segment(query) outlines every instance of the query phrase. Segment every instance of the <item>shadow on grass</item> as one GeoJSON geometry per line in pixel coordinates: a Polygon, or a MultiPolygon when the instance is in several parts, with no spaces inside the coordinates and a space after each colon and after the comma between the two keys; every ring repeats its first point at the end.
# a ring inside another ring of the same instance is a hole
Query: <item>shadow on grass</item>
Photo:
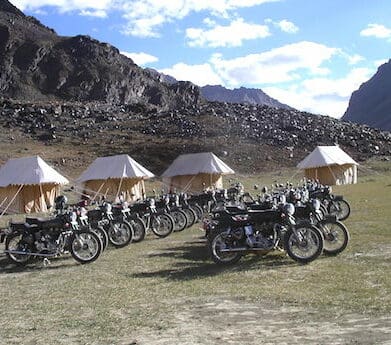
{"type": "Polygon", "coordinates": [[[157,278],[157,277],[181,281],[190,280],[217,275],[226,272],[234,272],[254,270],[263,270],[268,269],[272,270],[293,265],[299,265],[285,255],[247,255],[238,262],[234,264],[225,266],[214,263],[210,257],[205,241],[197,241],[187,242],[182,246],[168,248],[159,253],[150,254],[149,257],[163,257],[175,259],[175,262],[170,269],[165,269],[147,272],[131,273],[127,275],[133,278],[157,278]]]}
{"type": "Polygon", "coordinates": [[[78,263],[69,256],[62,256],[55,258],[49,259],[50,264],[46,265],[43,264],[43,259],[34,259],[26,265],[18,265],[14,263],[4,255],[4,256],[0,257],[0,274],[19,273],[23,273],[44,270],[53,270],[62,269],[73,266],[78,265],[78,263]]]}

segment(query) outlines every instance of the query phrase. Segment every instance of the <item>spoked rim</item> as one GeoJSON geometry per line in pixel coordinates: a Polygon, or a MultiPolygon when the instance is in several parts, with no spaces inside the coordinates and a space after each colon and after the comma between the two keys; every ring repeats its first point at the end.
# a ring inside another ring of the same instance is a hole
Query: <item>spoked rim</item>
{"type": "MultiPolygon", "coordinates": [[[[9,238],[7,242],[6,250],[13,251],[18,251],[22,252],[31,253],[31,249],[29,247],[27,243],[21,243],[22,237],[22,235],[17,235],[9,238]]],[[[31,254],[19,254],[7,253],[8,257],[13,261],[20,264],[24,264],[28,262],[31,258],[31,254]]]]}
{"type": "Polygon", "coordinates": [[[214,261],[216,261],[220,263],[224,263],[226,264],[231,263],[239,258],[241,254],[238,252],[223,252],[220,250],[225,249],[228,247],[226,241],[224,237],[224,234],[219,234],[217,235],[216,235],[212,242],[211,246],[212,250],[212,254],[214,261]]]}
{"type": "Polygon", "coordinates": [[[331,202],[330,207],[329,214],[337,216],[338,221],[339,220],[343,220],[347,219],[350,213],[350,207],[348,203],[344,200],[335,200],[331,202]]]}
{"type": "Polygon", "coordinates": [[[185,213],[184,212],[174,211],[171,214],[172,217],[174,221],[174,231],[180,231],[184,230],[187,225],[187,217],[185,213]]]}
{"type": "Polygon", "coordinates": [[[99,253],[101,249],[101,245],[99,237],[95,234],[91,232],[85,232],[77,233],[74,237],[71,244],[71,249],[72,253],[76,260],[83,262],[88,262],[95,258],[99,253]]]}
{"type": "Polygon", "coordinates": [[[124,246],[129,243],[132,239],[133,235],[131,226],[128,224],[124,222],[115,222],[111,224],[111,225],[108,232],[109,239],[112,244],[117,247],[124,246]]]}
{"type": "Polygon", "coordinates": [[[174,226],[174,223],[170,217],[171,216],[166,215],[162,215],[156,216],[152,221],[152,225],[151,223],[153,233],[159,237],[165,237],[169,235],[173,230],[174,226]]]}
{"type": "Polygon", "coordinates": [[[319,226],[323,233],[324,237],[324,252],[327,254],[335,254],[339,253],[345,249],[348,243],[349,239],[349,235],[347,230],[344,225],[338,222],[330,223],[323,223],[319,226]]]}
{"type": "Polygon", "coordinates": [[[320,247],[323,248],[322,238],[319,234],[319,231],[317,229],[310,227],[303,227],[301,228],[295,229],[299,236],[297,236],[292,232],[289,238],[288,243],[290,250],[294,257],[300,260],[307,260],[312,258],[318,254],[320,247]]]}

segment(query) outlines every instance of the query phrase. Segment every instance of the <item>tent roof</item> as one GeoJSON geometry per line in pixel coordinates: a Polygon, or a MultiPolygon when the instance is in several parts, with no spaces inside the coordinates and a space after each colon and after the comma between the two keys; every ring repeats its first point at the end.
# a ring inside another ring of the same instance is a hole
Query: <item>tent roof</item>
{"type": "Polygon", "coordinates": [[[27,157],[8,160],[0,169],[0,187],[5,187],[11,185],[30,185],[50,183],[59,184],[66,184],[70,182],[50,166],[38,156],[31,157],[27,157]]]}
{"type": "Polygon", "coordinates": [[[211,152],[206,152],[202,153],[186,154],[178,156],[162,175],[162,177],[170,177],[182,175],[196,175],[200,173],[219,174],[234,174],[233,170],[221,160],[211,152]]]}
{"type": "Polygon", "coordinates": [[[310,154],[297,165],[298,168],[303,169],[313,168],[334,165],[339,165],[350,164],[359,165],[351,157],[338,146],[317,146],[310,154]]]}
{"type": "Polygon", "coordinates": [[[155,176],[152,173],[134,160],[130,156],[123,154],[119,155],[104,157],[100,157],[96,159],[90,165],[79,177],[77,180],[79,182],[84,182],[92,180],[104,180],[112,178],[150,178],[155,176]]]}

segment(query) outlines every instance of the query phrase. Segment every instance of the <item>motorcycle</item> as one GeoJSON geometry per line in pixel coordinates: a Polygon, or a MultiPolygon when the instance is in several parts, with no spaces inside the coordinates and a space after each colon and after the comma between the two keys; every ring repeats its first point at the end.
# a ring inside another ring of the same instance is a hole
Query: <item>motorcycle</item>
{"type": "Polygon", "coordinates": [[[172,217],[163,210],[157,209],[156,207],[155,198],[149,198],[144,201],[136,203],[130,206],[130,212],[137,215],[142,218],[146,226],[147,230],[151,230],[155,235],[161,238],[167,237],[173,232],[174,226],[174,221],[172,217]]]}
{"type": "Polygon", "coordinates": [[[330,215],[335,215],[338,220],[342,221],[348,218],[351,211],[350,204],[344,199],[342,195],[332,195],[332,186],[316,186],[309,191],[309,196],[312,200],[316,198],[320,200],[327,210],[330,215]]]}
{"type": "Polygon", "coordinates": [[[70,252],[73,258],[77,261],[83,264],[90,263],[96,260],[102,252],[102,243],[98,235],[92,231],[85,229],[81,229],[77,220],[77,213],[73,211],[57,215],[55,218],[48,219],[32,218],[26,218],[26,222],[22,223],[10,223],[5,235],[1,237],[5,242],[5,251],[6,255],[10,260],[19,265],[25,265],[32,261],[32,259],[37,257],[50,258],[59,256],[65,253],[70,252]]]}
{"type": "Polygon", "coordinates": [[[204,223],[210,234],[209,241],[209,247],[212,258],[215,263],[226,265],[238,262],[242,256],[251,253],[260,253],[264,254],[276,250],[285,250],[290,257],[294,260],[301,263],[307,263],[313,261],[322,253],[323,247],[323,237],[320,231],[309,222],[302,222],[297,225],[293,216],[295,209],[292,204],[288,203],[284,205],[280,205],[277,209],[265,210],[236,210],[236,212],[223,210],[214,214],[211,220],[204,223]]]}

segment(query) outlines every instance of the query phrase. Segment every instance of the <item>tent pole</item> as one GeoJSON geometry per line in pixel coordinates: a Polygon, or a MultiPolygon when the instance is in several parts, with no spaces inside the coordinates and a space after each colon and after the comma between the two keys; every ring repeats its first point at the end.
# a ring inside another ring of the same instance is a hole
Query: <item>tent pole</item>
{"type": "Polygon", "coordinates": [[[98,190],[96,192],[94,196],[91,201],[94,201],[98,194],[99,194],[105,183],[105,181],[103,181],[103,182],[100,186],[98,190]]]}
{"type": "Polygon", "coordinates": [[[1,208],[8,198],[8,196],[6,196],[4,200],[0,203],[0,210],[1,208]]]}
{"type": "Polygon", "coordinates": [[[19,188],[18,190],[11,200],[8,204],[7,206],[3,211],[0,216],[0,218],[3,216],[12,203],[20,192],[24,186],[23,183],[19,188]]]}
{"type": "Polygon", "coordinates": [[[119,195],[123,180],[123,175],[120,180],[120,181],[117,191],[114,201],[114,203],[117,198],[118,196],[119,195]]]}

